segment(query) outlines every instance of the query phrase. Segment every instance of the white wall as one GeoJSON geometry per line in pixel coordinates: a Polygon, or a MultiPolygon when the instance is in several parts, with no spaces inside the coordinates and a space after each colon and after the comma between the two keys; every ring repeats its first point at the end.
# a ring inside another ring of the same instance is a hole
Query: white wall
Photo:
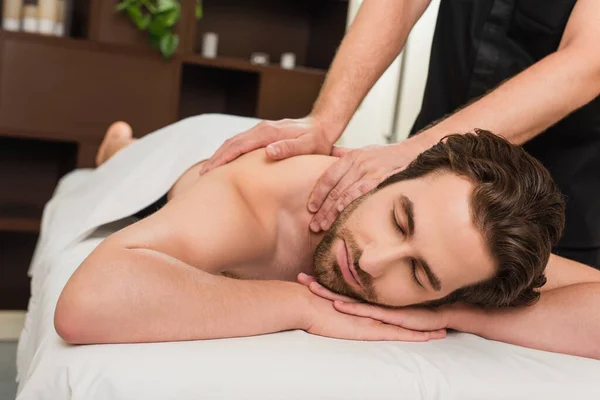
{"type": "MultiPolygon", "coordinates": [[[[412,30],[404,50],[393,62],[367,95],[350,122],[338,144],[347,147],[360,147],[372,144],[386,144],[389,140],[396,141],[405,138],[410,130],[420,108],[426,79],[432,38],[440,0],[432,0],[431,4],[412,30]]],[[[350,26],[363,0],[350,0],[347,26],[350,26]]]]}
{"type": "Polygon", "coordinates": [[[431,46],[440,3],[440,0],[432,0],[428,8],[412,30],[404,50],[404,61],[402,66],[397,113],[392,141],[400,141],[407,137],[421,108],[429,64],[431,46]]]}
{"type": "MultiPolygon", "coordinates": [[[[393,122],[396,111],[397,90],[400,78],[401,54],[393,62],[367,95],[352,118],[338,144],[347,147],[360,147],[371,144],[385,144],[393,131],[393,122]]],[[[350,0],[349,5],[347,27],[350,26],[363,0],[350,0]]]]}

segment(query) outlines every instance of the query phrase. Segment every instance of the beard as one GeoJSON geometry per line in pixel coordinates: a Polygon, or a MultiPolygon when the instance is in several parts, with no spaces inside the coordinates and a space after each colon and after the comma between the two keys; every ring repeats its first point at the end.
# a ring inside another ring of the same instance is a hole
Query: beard
{"type": "Polygon", "coordinates": [[[361,269],[360,270],[359,261],[362,251],[357,244],[350,230],[345,226],[347,221],[352,214],[367,197],[369,195],[364,195],[352,202],[338,217],[334,222],[317,247],[314,254],[315,278],[320,284],[333,292],[360,300],[375,302],[376,298],[373,288],[372,277],[361,269]],[[364,289],[364,293],[360,293],[346,282],[344,278],[336,256],[332,250],[332,247],[336,239],[340,239],[344,241],[353,261],[353,265],[357,275],[357,279],[364,289]]]}

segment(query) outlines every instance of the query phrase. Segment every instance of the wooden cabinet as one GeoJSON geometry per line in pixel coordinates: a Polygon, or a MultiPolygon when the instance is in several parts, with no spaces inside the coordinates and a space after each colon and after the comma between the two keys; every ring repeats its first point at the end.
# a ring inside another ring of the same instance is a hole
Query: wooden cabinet
{"type": "Polygon", "coordinates": [[[177,120],[178,84],[178,68],[176,64],[166,62],[157,55],[148,51],[126,51],[112,46],[96,44],[92,46],[87,42],[53,38],[42,38],[32,35],[1,33],[0,38],[0,131],[5,134],[18,133],[23,135],[98,144],[108,125],[116,120],[126,120],[133,126],[137,134],[145,134],[177,120]]]}

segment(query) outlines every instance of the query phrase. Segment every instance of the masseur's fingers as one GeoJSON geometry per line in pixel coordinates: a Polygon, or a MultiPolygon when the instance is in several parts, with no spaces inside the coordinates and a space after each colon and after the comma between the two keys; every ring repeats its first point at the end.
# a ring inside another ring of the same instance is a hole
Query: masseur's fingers
{"type": "MultiPolygon", "coordinates": [[[[347,171],[338,181],[336,185],[332,188],[318,211],[311,220],[310,227],[313,232],[317,232],[320,230],[328,230],[335,219],[342,211],[335,208],[337,204],[341,202],[349,204],[361,194],[355,194],[348,189],[358,183],[363,188],[363,180],[364,174],[360,169],[354,168],[352,164],[347,171]]],[[[344,160],[343,157],[340,161],[344,160]]]]}
{"type": "Polygon", "coordinates": [[[335,162],[320,176],[311,193],[308,205],[309,211],[318,213],[313,218],[310,225],[310,229],[314,232],[318,232],[321,228],[320,223],[325,215],[333,205],[342,195],[344,187],[341,185],[349,185],[352,178],[357,179],[356,175],[357,171],[353,169],[353,175],[346,177],[347,173],[352,170],[353,159],[347,156],[339,159],[335,162]]]}
{"type": "MultiPolygon", "coordinates": [[[[325,230],[329,229],[337,217],[352,201],[374,189],[378,184],[380,182],[373,180],[366,180],[359,180],[345,189],[343,193],[324,216],[320,224],[321,228],[325,230]]],[[[316,214],[314,219],[320,218],[316,214]]]]}
{"type": "Polygon", "coordinates": [[[274,130],[267,128],[263,121],[249,130],[226,140],[210,159],[205,162],[201,169],[200,174],[204,174],[213,169],[228,163],[242,155],[253,150],[263,147],[278,139],[277,134],[274,130]]]}
{"type": "Polygon", "coordinates": [[[427,143],[410,138],[400,143],[384,146],[370,146],[346,152],[340,149],[334,152],[343,156],[329,167],[320,177],[309,198],[309,211],[316,212],[311,222],[311,230],[317,232],[319,227],[324,230],[328,230],[334,220],[345,207],[357,198],[374,188],[386,178],[396,172],[401,170],[421,152],[426,149],[427,143]]]}
{"type": "Polygon", "coordinates": [[[200,173],[204,174],[215,168],[225,164],[250,151],[267,146],[266,153],[269,158],[278,160],[301,154],[330,154],[332,146],[331,138],[327,137],[321,123],[316,118],[310,117],[295,119],[285,119],[277,121],[262,121],[252,128],[227,140],[203,166],[200,173]]]}
{"type": "Polygon", "coordinates": [[[354,149],[344,147],[334,146],[331,153],[332,156],[340,158],[344,156],[348,153],[354,149]]]}
{"type": "Polygon", "coordinates": [[[279,160],[299,155],[315,153],[318,149],[315,146],[315,142],[313,137],[309,135],[304,135],[297,138],[279,141],[271,144],[266,147],[266,153],[268,157],[275,160],[279,160]]]}

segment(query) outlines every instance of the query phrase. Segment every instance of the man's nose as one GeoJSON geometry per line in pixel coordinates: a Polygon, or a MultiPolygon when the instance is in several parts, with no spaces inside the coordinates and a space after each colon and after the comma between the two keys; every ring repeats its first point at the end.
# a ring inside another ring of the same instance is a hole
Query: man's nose
{"type": "Polygon", "coordinates": [[[371,245],[364,248],[359,261],[360,268],[374,278],[384,275],[388,269],[399,265],[403,259],[407,257],[409,250],[407,245],[396,243],[392,245],[371,245]]]}

